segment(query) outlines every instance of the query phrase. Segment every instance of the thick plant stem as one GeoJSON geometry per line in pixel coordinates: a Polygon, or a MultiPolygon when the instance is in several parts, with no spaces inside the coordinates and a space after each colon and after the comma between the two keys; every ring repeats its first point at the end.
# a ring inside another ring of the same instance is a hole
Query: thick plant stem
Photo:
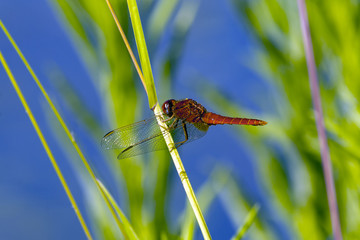
{"type": "MultiPolygon", "coordinates": [[[[143,32],[137,6],[135,0],[128,0],[129,11],[133,25],[136,40],[139,54],[141,59],[142,69],[148,73],[145,75],[139,70],[140,68],[129,45],[125,35],[114,11],[109,1],[110,0],[106,0],[108,6],[116,23],[122,37],[140,77],[148,95],[150,105],[154,112],[155,116],[157,116],[158,123],[163,133],[164,133],[163,129],[168,129],[168,126],[163,121],[160,116],[162,116],[162,111],[157,101],[155,85],[153,80],[150,62],[146,46],[143,32]]],[[[191,206],[195,215],[205,240],[211,239],[211,237],[197,200],[178,153],[172,138],[170,134],[164,134],[165,141],[168,147],[175,166],[179,175],[184,188],[191,206]]]]}
{"type": "Polygon", "coordinates": [[[313,49],[309,27],[307,12],[305,2],[304,0],[297,0],[298,6],[303,39],[307,63],[312,99],[314,107],[317,131],[318,131],[318,135],[322,160],[322,164],[324,175],[327,194],[330,212],[333,231],[334,237],[335,240],[341,240],[342,237],[337,204],[336,194],[333,177],[330,156],[328,147],[326,134],[324,124],[320,95],[316,69],[314,57],[313,49]]]}
{"type": "MultiPolygon", "coordinates": [[[[164,136],[165,141],[168,147],[175,166],[179,176],[182,183],[188,199],[195,215],[197,220],[203,236],[206,240],[211,238],[208,228],[205,221],[199,205],[186,172],[174,143],[173,138],[172,140],[171,134],[166,134],[165,135],[166,131],[162,131],[164,136]]],[[[160,129],[167,129],[168,127],[160,117],[162,115],[162,111],[159,105],[157,104],[154,109],[154,113],[157,117],[158,122],[160,129]]]]}

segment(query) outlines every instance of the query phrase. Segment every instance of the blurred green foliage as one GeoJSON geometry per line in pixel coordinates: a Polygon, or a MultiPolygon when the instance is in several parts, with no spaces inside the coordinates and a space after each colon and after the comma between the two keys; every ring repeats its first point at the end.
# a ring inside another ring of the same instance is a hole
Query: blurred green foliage
{"type": "MultiPolygon", "coordinates": [[[[266,73],[268,79],[277,86],[282,101],[273,101],[278,114],[274,116],[281,124],[275,126],[275,133],[267,137],[272,158],[264,169],[276,206],[284,213],[283,217],[299,238],[306,239],[328,239],[332,234],[318,144],[308,80],[305,57],[303,47],[296,1],[257,0],[253,1],[233,1],[241,20],[247,22],[257,40],[263,47],[255,58],[262,64],[257,70],[262,73],[266,73]],[[283,157],[289,163],[279,162],[278,146],[283,157]],[[288,164],[295,160],[297,164],[288,164]]],[[[321,97],[331,156],[344,239],[356,239],[360,234],[359,156],[358,144],[360,140],[359,128],[360,124],[358,100],[360,87],[356,76],[360,75],[358,66],[360,59],[359,27],[360,1],[336,0],[331,2],[323,1],[307,1],[308,14],[321,91],[321,97]]]]}
{"type": "MultiPolygon", "coordinates": [[[[233,9],[238,13],[240,21],[246,21],[250,30],[260,45],[256,56],[249,60],[254,64],[253,70],[259,72],[275,88],[271,111],[263,110],[268,116],[263,118],[271,123],[265,128],[260,129],[248,128],[238,135],[245,138],[257,156],[259,180],[271,204],[272,212],[277,212],[283,225],[295,239],[328,239],[332,234],[311,99],[296,2],[279,0],[233,1],[233,9]]],[[[359,151],[356,144],[360,139],[359,129],[360,123],[359,108],[357,104],[360,87],[355,76],[359,76],[359,2],[335,0],[330,3],[325,1],[308,1],[308,12],[320,82],[323,107],[332,161],[344,239],[355,239],[360,236],[359,151]]],[[[128,54],[105,2],[84,0],[54,0],[59,9],[87,66],[97,90],[104,100],[104,107],[113,127],[133,122],[140,112],[145,93],[141,88],[128,54]]],[[[154,153],[153,161],[127,161],[113,162],[114,156],[109,161],[118,184],[127,192],[121,192],[120,202],[125,202],[124,211],[139,239],[180,239],[192,239],[194,235],[194,218],[186,208],[175,230],[169,224],[168,214],[169,170],[172,166],[166,152],[154,153]]],[[[163,62],[162,73],[158,88],[160,94],[171,96],[171,81],[189,29],[199,6],[195,3],[161,0],[155,2],[149,1],[138,2],[141,13],[149,19],[144,25],[150,53],[157,44],[168,21],[175,15],[174,34],[163,62]],[[187,15],[186,22],[181,17],[186,11],[187,15]]],[[[254,203],[242,190],[226,169],[220,168],[209,177],[199,194],[200,205],[206,210],[215,196],[219,196],[229,217],[234,224],[240,227],[254,203]]],[[[115,239],[120,235],[112,226],[111,217],[105,214],[92,186],[86,184],[84,179],[84,188],[91,200],[88,204],[92,214],[97,235],[101,239],[115,239]]],[[[99,124],[86,108],[86,104],[71,91],[61,91],[83,123],[96,138],[101,130],[99,124]]],[[[245,109],[233,103],[215,87],[205,84],[199,93],[220,108],[224,114],[238,115],[245,109]]],[[[247,234],[252,239],[276,239],[280,237],[264,215],[260,214],[247,234]]],[[[111,3],[130,41],[134,43],[130,26],[126,1],[114,0],[111,3]]],[[[64,82],[65,89],[71,87],[64,82]]]]}

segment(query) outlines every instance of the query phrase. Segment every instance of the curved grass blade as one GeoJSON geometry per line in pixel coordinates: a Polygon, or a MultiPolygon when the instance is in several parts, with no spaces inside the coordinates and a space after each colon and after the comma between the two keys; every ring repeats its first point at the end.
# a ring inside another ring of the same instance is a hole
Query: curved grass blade
{"type": "Polygon", "coordinates": [[[3,24],[0,19],[0,26],[17,52],[20,57],[36,83],[40,90],[44,96],[50,107],[63,128],[66,134],[70,140],[88,172],[99,190],[109,210],[114,218],[117,225],[120,230],[122,229],[120,222],[110,204],[106,197],[100,189],[100,187],[98,184],[94,173],[77,143],[74,138],[66,124],[58,111],[47,93],[45,89],[24,56],[15,42],[3,24]]]}
{"type": "Polygon", "coordinates": [[[131,239],[137,240],[139,239],[134,230],[132,226],[112,196],[106,188],[98,178],[97,181],[100,187],[101,191],[103,191],[103,192],[112,205],[119,217],[122,222],[125,232],[128,238],[131,239]]]}
{"type": "MultiPolygon", "coordinates": [[[[79,209],[77,204],[65,179],[45,139],[37,123],[36,119],[35,119],[29,106],[28,105],[26,100],[22,93],[22,92],[17,83],[1,52],[0,53],[0,60],[4,68],[7,73],[10,80],[25,110],[28,115],[31,122],[44,148],[59,179],[68,197],[84,231],[88,239],[92,239],[92,237],[89,230],[79,209]]],[[[1,20],[0,21],[0,25],[3,27],[1,20]]]]}

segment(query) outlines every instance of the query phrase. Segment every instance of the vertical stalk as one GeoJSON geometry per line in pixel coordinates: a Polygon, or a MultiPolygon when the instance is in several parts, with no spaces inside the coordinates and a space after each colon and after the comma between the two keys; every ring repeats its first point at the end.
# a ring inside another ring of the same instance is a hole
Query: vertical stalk
{"type": "Polygon", "coordinates": [[[297,0],[302,34],[304,45],[307,63],[310,84],[311,88],[311,92],[315,115],[316,124],[320,146],[321,156],[327,194],[331,218],[333,232],[335,240],[341,240],[342,238],[341,230],[338,211],[335,187],[333,178],[332,169],[326,134],[324,124],[321,102],[316,68],[315,63],[313,49],[309,27],[306,5],[304,0],[297,0]]]}
{"type": "MultiPolygon", "coordinates": [[[[155,85],[153,79],[150,62],[147,50],[145,39],[142,28],[139,14],[136,2],[136,0],[128,0],[128,5],[137,45],[142,67],[144,74],[139,70],[140,68],[128,43],[128,42],[109,0],[105,0],[110,10],[123,39],[124,42],[141,79],[148,95],[149,104],[157,119],[160,129],[168,129],[168,127],[159,116],[162,116],[162,111],[157,101],[155,85]]],[[[176,168],[191,206],[193,210],[204,238],[207,240],[211,239],[209,231],[198,203],[190,182],[188,178],[180,157],[173,141],[171,134],[167,134],[163,131],[165,141],[168,147],[175,166],[176,168]]]]}
{"type": "Polygon", "coordinates": [[[185,191],[198,223],[204,239],[209,240],[211,239],[211,236],[207,226],[199,205],[186,172],[178,152],[176,148],[175,149],[175,144],[171,136],[168,132],[168,127],[164,121],[159,117],[162,116],[162,111],[159,105],[157,104],[154,109],[154,114],[156,115],[157,119],[160,129],[166,129],[166,131],[162,131],[165,141],[167,145],[174,164],[179,176],[185,191]]]}

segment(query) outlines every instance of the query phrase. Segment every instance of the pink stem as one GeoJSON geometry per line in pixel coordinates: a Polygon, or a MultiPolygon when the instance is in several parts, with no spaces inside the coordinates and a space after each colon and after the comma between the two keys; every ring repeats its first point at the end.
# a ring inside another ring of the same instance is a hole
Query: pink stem
{"type": "Polygon", "coordinates": [[[332,225],[334,237],[335,240],[342,240],[342,237],[337,204],[336,194],[335,190],[331,163],[324,124],[320,95],[316,69],[311,38],[306,7],[304,0],[297,0],[300,20],[305,51],[307,63],[310,84],[315,114],[316,124],[320,146],[321,155],[322,159],[322,164],[324,175],[327,193],[332,225]]]}

